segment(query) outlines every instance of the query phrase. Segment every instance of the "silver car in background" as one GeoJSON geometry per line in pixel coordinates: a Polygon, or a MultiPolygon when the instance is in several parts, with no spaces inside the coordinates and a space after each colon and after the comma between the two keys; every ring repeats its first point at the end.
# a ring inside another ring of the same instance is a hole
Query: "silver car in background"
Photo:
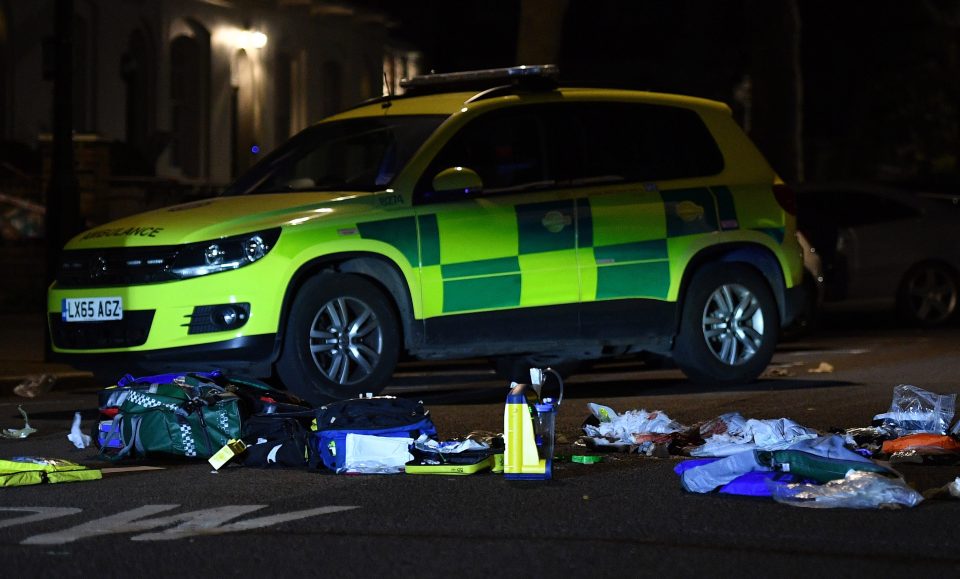
{"type": "Polygon", "coordinates": [[[884,309],[899,314],[902,320],[913,325],[928,327],[938,326],[955,319],[960,301],[960,198],[949,195],[928,195],[911,191],[861,184],[807,184],[796,186],[798,209],[798,228],[823,263],[824,309],[884,309]]]}

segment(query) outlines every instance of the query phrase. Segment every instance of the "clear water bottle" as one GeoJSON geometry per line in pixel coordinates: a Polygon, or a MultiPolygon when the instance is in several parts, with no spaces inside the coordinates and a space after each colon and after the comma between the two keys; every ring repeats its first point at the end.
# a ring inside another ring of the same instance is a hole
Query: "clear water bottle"
{"type": "Polygon", "coordinates": [[[552,462],[554,451],[556,408],[551,398],[545,398],[539,403],[535,404],[536,415],[535,424],[535,432],[540,458],[546,461],[546,469],[545,473],[547,478],[551,478],[552,468],[552,462]]]}

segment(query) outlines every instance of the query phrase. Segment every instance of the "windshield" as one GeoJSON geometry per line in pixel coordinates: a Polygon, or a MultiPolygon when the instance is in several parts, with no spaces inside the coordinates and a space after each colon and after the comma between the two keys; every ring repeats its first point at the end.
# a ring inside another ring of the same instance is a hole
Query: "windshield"
{"type": "Polygon", "coordinates": [[[365,117],[316,125],[297,134],[241,176],[223,194],[236,195],[297,191],[335,190],[374,191],[387,187],[414,153],[447,116],[432,116],[365,117]]]}

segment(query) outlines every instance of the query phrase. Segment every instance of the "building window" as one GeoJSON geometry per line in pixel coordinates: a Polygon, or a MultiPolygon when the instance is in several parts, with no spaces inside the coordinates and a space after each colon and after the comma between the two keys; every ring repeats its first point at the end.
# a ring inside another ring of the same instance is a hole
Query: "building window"
{"type": "Polygon", "coordinates": [[[170,71],[171,141],[170,145],[171,163],[181,168],[183,176],[196,178],[206,175],[208,150],[207,144],[208,124],[207,120],[209,73],[209,37],[200,32],[197,36],[177,36],[170,45],[170,71]]]}
{"type": "Polygon", "coordinates": [[[323,116],[330,116],[340,111],[343,107],[342,102],[343,98],[342,93],[342,67],[338,62],[332,61],[328,61],[323,64],[322,73],[323,116]]]}
{"type": "Polygon", "coordinates": [[[245,50],[239,50],[236,54],[234,63],[232,109],[232,145],[233,155],[232,170],[234,178],[252,165],[259,150],[257,141],[256,120],[256,102],[254,70],[254,64],[245,50]]]}
{"type": "Polygon", "coordinates": [[[120,69],[121,77],[126,86],[125,112],[126,128],[126,142],[129,149],[128,161],[131,165],[126,169],[132,173],[151,174],[155,171],[154,164],[159,153],[160,143],[153,142],[154,80],[153,76],[156,66],[152,48],[144,31],[136,30],[129,36],[126,52],[121,56],[120,69]]]}
{"type": "Polygon", "coordinates": [[[293,61],[289,53],[284,51],[277,54],[274,70],[274,123],[277,143],[283,142],[291,133],[292,125],[293,91],[293,61]]]}
{"type": "Polygon", "coordinates": [[[75,132],[89,132],[93,129],[90,122],[89,93],[89,80],[91,76],[89,48],[89,25],[87,20],[76,13],[73,18],[72,72],[73,108],[72,106],[73,125],[75,132]]]}

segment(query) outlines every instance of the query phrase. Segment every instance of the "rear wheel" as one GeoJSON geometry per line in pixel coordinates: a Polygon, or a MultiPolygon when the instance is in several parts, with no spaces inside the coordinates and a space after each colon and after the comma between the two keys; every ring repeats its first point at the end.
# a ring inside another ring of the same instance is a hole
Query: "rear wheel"
{"type": "Polygon", "coordinates": [[[355,397],[365,393],[379,393],[388,383],[399,357],[400,335],[396,316],[388,297],[375,285],[358,276],[337,274],[321,274],[307,281],[298,293],[293,303],[285,332],[281,356],[277,363],[277,372],[286,387],[301,397],[315,404],[355,397]]]}
{"type": "Polygon", "coordinates": [[[757,271],[746,265],[736,263],[706,266],[694,275],[685,298],[679,331],[674,350],[674,359],[683,372],[694,382],[718,385],[730,385],[754,381],[764,370],[773,356],[779,332],[779,316],[776,303],[765,280],[757,271]]]}
{"type": "Polygon", "coordinates": [[[946,322],[955,315],[958,307],[958,295],[960,295],[960,284],[955,273],[946,267],[935,263],[926,263],[914,267],[905,276],[898,295],[898,309],[903,319],[912,324],[927,327],[937,326],[946,322]]]}

